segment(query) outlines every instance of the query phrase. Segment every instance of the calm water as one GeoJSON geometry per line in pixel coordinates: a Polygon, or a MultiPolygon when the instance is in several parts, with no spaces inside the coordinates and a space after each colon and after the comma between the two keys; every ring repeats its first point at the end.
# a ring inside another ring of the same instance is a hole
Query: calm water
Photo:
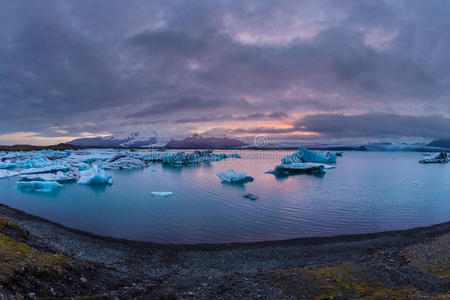
{"type": "Polygon", "coordinates": [[[361,233],[410,228],[450,221],[450,165],[422,165],[417,162],[422,156],[418,153],[347,152],[338,161],[336,169],[328,170],[326,176],[297,175],[284,178],[277,178],[264,172],[274,167],[284,155],[291,154],[292,151],[253,152],[247,151],[242,159],[231,159],[212,163],[206,166],[175,168],[154,164],[147,168],[129,171],[109,171],[115,180],[112,186],[92,187],[72,183],[53,193],[34,193],[18,191],[15,178],[0,180],[0,202],[8,205],[71,227],[104,235],[122,238],[163,243],[196,243],[241,242],[283,239],[301,237],[361,233]],[[256,181],[243,185],[224,184],[216,177],[216,173],[229,168],[245,172],[254,177],[256,181]],[[154,191],[173,191],[173,197],[157,198],[150,194],[154,191]],[[256,202],[241,197],[247,191],[260,197],[256,202]]]}

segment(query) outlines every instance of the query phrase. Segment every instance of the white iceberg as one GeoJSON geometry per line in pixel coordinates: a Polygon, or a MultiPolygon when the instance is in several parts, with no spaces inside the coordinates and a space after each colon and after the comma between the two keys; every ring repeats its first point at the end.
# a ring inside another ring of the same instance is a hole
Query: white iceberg
{"type": "Polygon", "coordinates": [[[253,181],[253,177],[247,176],[247,172],[237,172],[233,169],[229,169],[229,170],[217,173],[217,176],[221,179],[226,182],[232,183],[253,181]]]}
{"type": "Polygon", "coordinates": [[[70,169],[70,167],[68,165],[64,164],[60,163],[62,164],[57,164],[46,166],[47,167],[33,168],[25,169],[20,172],[20,174],[33,174],[46,173],[50,173],[60,171],[64,171],[62,172],[69,171],[70,169]]]}
{"type": "Polygon", "coordinates": [[[448,163],[449,161],[447,153],[443,152],[441,152],[433,157],[424,159],[419,161],[419,162],[424,164],[439,163],[448,163]]]}
{"type": "Polygon", "coordinates": [[[143,160],[125,155],[125,154],[121,155],[118,155],[101,165],[102,168],[107,169],[129,169],[146,167],[147,165],[143,160]]]}
{"type": "Polygon", "coordinates": [[[0,179],[3,178],[11,177],[14,176],[18,175],[18,172],[6,170],[4,169],[0,169],[0,179]]]}
{"type": "Polygon", "coordinates": [[[155,197],[167,197],[173,195],[173,192],[151,192],[151,194],[155,197]]]}
{"type": "Polygon", "coordinates": [[[18,181],[17,184],[18,188],[21,189],[29,191],[44,192],[50,192],[62,187],[62,185],[54,181],[47,182],[45,181],[18,181]]]}
{"type": "Polygon", "coordinates": [[[90,168],[79,172],[79,178],[78,183],[81,184],[89,184],[93,185],[104,184],[111,184],[113,183],[112,176],[108,174],[102,169],[95,165],[90,168]]]}
{"type": "Polygon", "coordinates": [[[55,173],[47,173],[20,175],[22,181],[57,181],[61,182],[68,181],[76,181],[78,177],[77,173],[72,171],[68,172],[63,172],[59,171],[55,173]]]}
{"type": "Polygon", "coordinates": [[[106,161],[111,159],[115,156],[117,152],[115,151],[99,151],[91,150],[93,151],[85,152],[87,151],[81,152],[76,152],[71,154],[68,158],[69,160],[73,160],[86,163],[91,163],[97,161],[106,161]]]}
{"type": "Polygon", "coordinates": [[[307,162],[315,163],[332,164],[336,163],[337,157],[335,153],[331,152],[317,153],[309,150],[303,147],[299,147],[299,151],[291,155],[286,156],[282,160],[283,164],[298,163],[309,163],[307,162]]]}

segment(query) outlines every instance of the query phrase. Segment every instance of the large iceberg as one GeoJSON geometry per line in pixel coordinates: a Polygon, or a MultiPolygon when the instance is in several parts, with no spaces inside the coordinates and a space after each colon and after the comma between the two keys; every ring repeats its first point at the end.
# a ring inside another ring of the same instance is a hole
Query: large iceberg
{"type": "Polygon", "coordinates": [[[35,168],[25,169],[20,172],[20,174],[31,174],[48,173],[61,171],[65,172],[70,170],[70,168],[68,165],[64,164],[60,163],[62,164],[58,164],[50,165],[45,167],[35,168]]]}
{"type": "Polygon", "coordinates": [[[17,184],[18,188],[21,189],[29,191],[44,192],[50,192],[61,187],[62,187],[62,185],[54,181],[46,182],[48,181],[18,181],[17,184]]]}
{"type": "Polygon", "coordinates": [[[53,173],[45,173],[33,174],[21,175],[20,177],[22,181],[56,181],[60,182],[71,181],[76,181],[78,177],[77,173],[73,171],[65,172],[57,171],[59,172],[53,173]]]}
{"type": "Polygon", "coordinates": [[[337,159],[336,154],[331,152],[314,152],[302,147],[299,147],[299,151],[287,156],[282,158],[282,164],[276,166],[274,170],[268,171],[267,173],[282,175],[301,173],[324,174],[326,169],[334,168],[335,167],[329,164],[335,164],[337,159]]]}
{"type": "Polygon", "coordinates": [[[100,168],[96,165],[93,165],[92,167],[86,170],[81,171],[80,170],[78,183],[81,184],[89,184],[93,185],[106,184],[111,184],[113,183],[112,176],[108,174],[104,170],[100,168]]]}
{"type": "Polygon", "coordinates": [[[125,154],[121,154],[114,157],[100,166],[105,169],[129,169],[146,167],[148,165],[144,161],[138,158],[131,157],[125,154]]]}
{"type": "Polygon", "coordinates": [[[333,164],[336,163],[337,157],[335,153],[327,151],[323,153],[319,153],[311,151],[303,147],[299,147],[299,151],[291,155],[285,157],[281,159],[284,164],[297,163],[305,163],[309,162],[314,163],[333,164]]]}
{"type": "Polygon", "coordinates": [[[233,169],[229,169],[229,170],[217,173],[217,176],[221,179],[226,182],[233,183],[240,183],[249,182],[254,180],[252,176],[247,176],[247,172],[237,172],[233,169]]]}
{"type": "Polygon", "coordinates": [[[437,163],[448,163],[449,161],[447,153],[443,152],[441,152],[433,157],[424,159],[419,161],[419,162],[424,164],[437,163]]]}

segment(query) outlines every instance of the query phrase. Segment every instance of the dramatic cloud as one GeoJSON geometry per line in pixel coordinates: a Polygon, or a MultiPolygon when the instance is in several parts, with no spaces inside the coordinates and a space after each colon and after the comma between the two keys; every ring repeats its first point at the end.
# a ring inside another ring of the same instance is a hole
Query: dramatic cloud
{"type": "Polygon", "coordinates": [[[239,136],[263,133],[287,137],[290,133],[304,138],[321,136],[329,138],[352,137],[418,137],[428,139],[444,136],[450,113],[450,38],[446,33],[450,25],[450,6],[447,1],[389,0],[333,1],[275,0],[241,1],[236,0],[158,1],[123,0],[99,1],[24,1],[0,1],[0,39],[0,131],[1,143],[15,143],[33,138],[33,142],[64,141],[76,137],[140,130],[157,131],[162,136],[188,135],[197,132],[222,133],[239,136]]]}

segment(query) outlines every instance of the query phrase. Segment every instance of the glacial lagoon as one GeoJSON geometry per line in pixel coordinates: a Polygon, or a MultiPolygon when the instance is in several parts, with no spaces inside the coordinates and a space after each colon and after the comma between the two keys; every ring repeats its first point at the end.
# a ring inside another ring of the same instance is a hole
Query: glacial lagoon
{"type": "MultiPolygon", "coordinates": [[[[102,235],[140,241],[181,244],[243,242],[286,239],[304,237],[367,233],[412,228],[450,221],[450,164],[423,165],[417,162],[424,157],[421,153],[409,152],[346,152],[337,161],[336,168],[328,170],[321,176],[303,174],[280,177],[264,173],[280,163],[281,158],[294,151],[249,151],[239,152],[243,158],[230,158],[205,164],[179,167],[167,166],[160,163],[151,163],[148,167],[129,170],[107,170],[113,179],[113,185],[81,185],[75,182],[67,183],[52,192],[37,192],[17,189],[18,176],[0,179],[0,202],[7,205],[70,227],[102,235]],[[222,182],[215,174],[230,169],[244,171],[255,180],[244,184],[233,184],[222,182]],[[258,196],[257,200],[242,198],[246,192],[258,196]],[[172,192],[164,197],[155,197],[154,192],[172,192]]],[[[215,151],[219,153],[230,153],[226,151],[215,151]]]]}

